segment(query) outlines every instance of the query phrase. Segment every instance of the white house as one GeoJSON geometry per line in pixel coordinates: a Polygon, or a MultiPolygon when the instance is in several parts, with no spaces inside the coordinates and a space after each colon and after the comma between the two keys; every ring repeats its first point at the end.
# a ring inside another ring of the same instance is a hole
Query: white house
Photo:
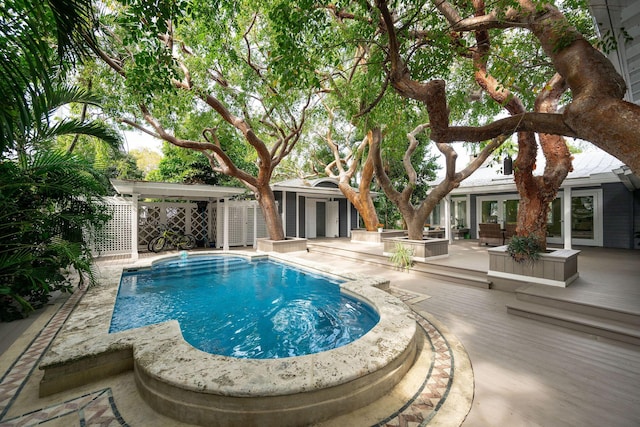
{"type": "MultiPolygon", "coordinates": [[[[638,249],[640,238],[635,235],[640,229],[640,181],[621,161],[601,150],[592,150],[574,155],[573,170],[564,181],[557,197],[552,203],[548,221],[548,242],[569,248],[573,245],[595,246],[638,249]]],[[[477,237],[478,223],[497,222],[503,225],[516,222],[519,199],[513,176],[504,174],[502,165],[487,165],[479,169],[452,191],[432,214],[430,223],[448,229],[461,225],[469,229],[469,235],[473,238],[477,237]]],[[[539,158],[536,171],[544,171],[544,158],[539,158]]]]}

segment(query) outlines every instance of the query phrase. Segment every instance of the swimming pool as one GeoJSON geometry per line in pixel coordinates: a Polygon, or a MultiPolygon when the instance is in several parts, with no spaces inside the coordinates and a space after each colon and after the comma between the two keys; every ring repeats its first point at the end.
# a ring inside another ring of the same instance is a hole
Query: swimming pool
{"type": "Polygon", "coordinates": [[[114,333],[176,319],[179,323],[184,339],[196,348],[209,353],[241,358],[267,359],[299,356],[338,348],[364,336],[379,320],[379,316],[369,304],[341,292],[339,285],[345,281],[305,271],[268,259],[249,260],[243,257],[223,256],[190,256],[158,262],[149,269],[123,272],[109,332],[114,333]]]}
{"type": "Polygon", "coordinates": [[[413,365],[418,352],[419,330],[412,312],[403,302],[383,290],[389,289],[389,280],[383,277],[367,276],[324,266],[286,254],[264,254],[241,251],[208,251],[196,255],[240,256],[249,260],[271,259],[303,270],[344,280],[339,286],[343,294],[351,296],[372,306],[381,318],[376,325],[359,339],[338,348],[302,356],[264,359],[240,358],[208,353],[194,347],[185,341],[177,319],[114,333],[108,333],[122,275],[133,270],[148,270],[165,261],[182,261],[179,255],[163,255],[142,259],[122,269],[100,271],[100,285],[93,288],[81,301],[82,310],[76,310],[69,327],[55,342],[40,367],[44,372],[39,389],[42,397],[127,371],[133,371],[137,390],[150,407],[167,416],[186,423],[201,425],[275,425],[279,427],[309,425],[361,408],[390,393],[413,365]]]}

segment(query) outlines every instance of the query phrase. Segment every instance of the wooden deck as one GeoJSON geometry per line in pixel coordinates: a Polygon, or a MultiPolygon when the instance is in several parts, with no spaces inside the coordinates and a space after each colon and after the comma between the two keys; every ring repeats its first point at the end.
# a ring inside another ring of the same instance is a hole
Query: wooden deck
{"type": "MultiPolygon", "coordinates": [[[[529,289],[526,302],[519,293],[494,290],[487,279],[488,257],[486,250],[474,241],[456,241],[450,248],[450,257],[416,265],[409,273],[394,270],[382,253],[382,245],[353,244],[347,239],[316,240],[309,241],[309,252],[295,252],[287,255],[329,265],[332,269],[390,278],[392,287],[420,295],[409,302],[414,310],[432,315],[463,344],[472,364],[475,386],[472,408],[462,426],[466,427],[525,426],[627,427],[640,425],[640,346],[561,326],[510,314],[507,308],[520,302],[535,303],[548,310],[549,303],[539,304],[530,299],[542,295],[554,305],[575,303],[597,310],[622,313],[630,316],[627,323],[633,322],[640,309],[640,251],[593,248],[584,248],[579,261],[580,278],[566,289],[529,289]]],[[[117,397],[134,395],[135,385],[128,377],[118,379],[123,385],[113,390],[117,397]]],[[[133,426],[149,425],[145,418],[154,415],[139,408],[140,415],[128,421],[133,426]]],[[[36,396],[37,378],[25,386],[22,394],[36,396]]],[[[11,340],[0,331],[1,344],[11,340]]],[[[105,398],[104,408],[112,408],[112,401],[105,398]]],[[[560,306],[559,311],[568,311],[567,306],[560,306]]],[[[36,316],[32,321],[39,322],[41,318],[36,316]]],[[[114,258],[113,263],[123,262],[114,258]]]]}
{"type": "MultiPolygon", "coordinates": [[[[516,293],[488,289],[469,283],[462,285],[443,276],[438,277],[419,271],[430,266],[421,266],[410,274],[389,269],[387,261],[378,256],[376,246],[355,246],[347,240],[321,241],[310,241],[310,253],[296,255],[342,267],[348,266],[356,272],[389,276],[392,286],[423,294],[429,297],[414,305],[414,309],[430,313],[443,323],[462,343],[470,356],[475,378],[475,395],[472,408],[463,426],[640,426],[640,346],[514,315],[508,313],[507,306],[518,302],[516,293]],[[315,251],[324,253],[321,258],[315,251]]],[[[578,248],[583,250],[579,262],[580,278],[563,292],[567,299],[615,310],[638,314],[640,305],[640,251],[593,248],[578,248]]],[[[450,257],[432,262],[435,267],[448,267],[464,275],[480,277],[489,265],[486,250],[472,241],[457,241],[450,248],[450,257]]]]}

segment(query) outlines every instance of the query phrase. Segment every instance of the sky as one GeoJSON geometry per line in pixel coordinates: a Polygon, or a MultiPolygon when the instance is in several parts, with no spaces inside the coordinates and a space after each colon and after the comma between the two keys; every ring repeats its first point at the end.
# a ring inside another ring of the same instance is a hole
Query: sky
{"type": "Polygon", "coordinates": [[[123,143],[125,151],[129,152],[134,149],[148,148],[152,150],[156,151],[161,154],[162,143],[161,140],[152,137],[144,133],[137,131],[124,131],[124,141],[123,143]]]}

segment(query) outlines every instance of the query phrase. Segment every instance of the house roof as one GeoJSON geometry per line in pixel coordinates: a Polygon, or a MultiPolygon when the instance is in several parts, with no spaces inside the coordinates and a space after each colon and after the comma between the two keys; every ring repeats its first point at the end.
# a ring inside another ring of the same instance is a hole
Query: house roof
{"type": "Polygon", "coordinates": [[[111,183],[115,190],[121,195],[131,195],[135,194],[142,198],[155,198],[174,199],[197,200],[205,200],[225,198],[245,193],[247,191],[245,188],[217,186],[201,184],[190,184],[141,181],[110,179],[111,183]]]}
{"type": "MultiPolygon", "coordinates": [[[[623,182],[631,190],[639,188],[640,180],[635,175],[630,174],[623,162],[601,150],[590,150],[582,153],[575,154],[573,160],[573,170],[563,182],[562,187],[572,187],[598,185],[608,182],[623,182]]],[[[487,162],[467,179],[461,182],[459,187],[453,190],[451,194],[516,191],[514,175],[503,175],[501,164],[493,164],[487,162]]],[[[545,165],[544,156],[538,155],[537,166],[534,175],[542,175],[545,165]]],[[[444,170],[441,174],[432,184],[437,184],[442,181],[444,170]]]]}
{"type": "MultiPolygon", "coordinates": [[[[126,180],[111,179],[111,184],[119,195],[131,195],[136,194],[142,198],[154,198],[196,200],[205,200],[226,198],[247,192],[246,188],[216,186],[201,184],[192,184],[157,182],[126,180]]],[[[320,178],[315,180],[293,179],[279,182],[271,185],[274,191],[286,191],[295,192],[306,197],[321,197],[346,198],[338,187],[337,179],[330,178],[320,178]]],[[[377,193],[371,193],[374,197],[377,193]]]]}
{"type": "MultiPolygon", "coordinates": [[[[273,191],[282,191],[295,192],[302,196],[309,197],[318,196],[340,198],[346,198],[342,192],[338,187],[338,179],[325,177],[311,180],[297,178],[283,181],[272,184],[273,191]]],[[[374,197],[378,194],[371,192],[372,196],[374,197]]],[[[357,187],[355,190],[358,191],[357,187]]]]}

